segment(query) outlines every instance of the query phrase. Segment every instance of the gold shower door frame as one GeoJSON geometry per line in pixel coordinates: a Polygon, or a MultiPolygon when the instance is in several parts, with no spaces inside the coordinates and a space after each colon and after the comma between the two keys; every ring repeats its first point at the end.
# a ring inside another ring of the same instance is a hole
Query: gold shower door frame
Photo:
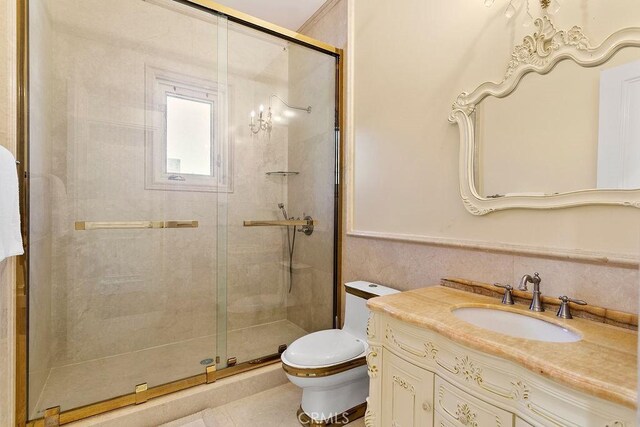
{"type": "MultiPolygon", "coordinates": [[[[16,426],[21,427],[51,427],[65,424],[128,406],[142,404],[146,401],[195,386],[211,383],[217,380],[279,362],[279,354],[270,355],[254,361],[243,363],[217,371],[215,365],[206,367],[201,374],[149,388],[144,384],[136,385],[130,394],[61,412],[59,406],[45,410],[45,417],[28,421],[27,407],[28,343],[28,296],[29,282],[28,278],[29,242],[29,173],[28,169],[29,149],[29,0],[15,0],[17,4],[17,114],[18,146],[17,154],[20,189],[20,207],[25,255],[18,257],[16,271],[16,426]]],[[[341,307],[342,234],[343,176],[344,105],[344,50],[208,0],[172,0],[225,16],[228,20],[321,52],[334,57],[336,61],[335,100],[336,112],[335,128],[336,134],[336,178],[334,228],[334,292],[333,311],[334,327],[340,327],[342,322],[341,307]]]]}

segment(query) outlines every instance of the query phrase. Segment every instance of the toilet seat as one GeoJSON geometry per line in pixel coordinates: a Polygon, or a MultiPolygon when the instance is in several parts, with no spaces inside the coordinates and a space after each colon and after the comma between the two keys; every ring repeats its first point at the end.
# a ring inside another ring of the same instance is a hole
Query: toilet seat
{"type": "Polygon", "coordinates": [[[367,343],[360,339],[342,330],[335,329],[316,332],[300,338],[290,345],[281,357],[285,372],[291,375],[305,377],[312,377],[332,375],[366,363],[365,359],[367,343]]]}

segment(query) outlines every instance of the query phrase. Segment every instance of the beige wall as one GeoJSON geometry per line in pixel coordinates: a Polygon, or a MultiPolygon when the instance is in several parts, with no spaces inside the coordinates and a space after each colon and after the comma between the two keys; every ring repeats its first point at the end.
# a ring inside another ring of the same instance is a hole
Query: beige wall
{"type": "MultiPolygon", "coordinates": [[[[10,426],[14,424],[15,390],[15,325],[14,321],[15,317],[15,265],[14,258],[0,262],[0,426],[10,426]]],[[[11,151],[15,152],[15,70],[15,2],[7,0],[0,0],[0,144],[11,151]]]]}
{"type": "MultiPolygon", "coordinates": [[[[480,194],[487,195],[524,192],[555,193],[596,188],[597,168],[598,168],[600,73],[604,70],[637,61],[640,57],[640,48],[628,48],[620,51],[605,64],[592,68],[584,68],[572,61],[564,61],[558,64],[551,73],[544,75],[532,73],[524,77],[516,91],[504,98],[489,97],[482,101],[476,110],[476,138],[479,143],[478,158],[478,189],[480,194]]],[[[601,40],[594,40],[595,45],[601,40]]]]}
{"type": "MultiPolygon", "coordinates": [[[[405,289],[436,284],[440,277],[451,275],[489,282],[500,281],[513,283],[521,274],[539,271],[543,279],[542,292],[551,295],[566,293],[583,298],[594,304],[637,312],[638,272],[631,260],[637,260],[640,223],[640,211],[628,208],[593,206],[553,211],[510,210],[476,218],[465,210],[458,194],[458,129],[446,121],[452,102],[458,94],[488,80],[499,80],[504,75],[512,48],[531,29],[523,26],[524,14],[513,21],[506,20],[499,4],[488,10],[481,1],[455,0],[447,2],[411,0],[401,3],[353,0],[352,19],[353,102],[354,137],[352,147],[353,180],[348,220],[353,236],[345,240],[345,280],[361,279],[384,282],[405,289]],[[574,255],[605,258],[612,255],[627,260],[624,266],[608,265],[595,261],[575,262],[566,259],[574,255]],[[492,251],[462,249],[459,245],[479,247],[492,246],[492,251]]],[[[632,0],[617,2],[564,2],[555,22],[562,28],[583,25],[587,34],[597,41],[622,27],[637,25],[640,4],[632,0]]]]}

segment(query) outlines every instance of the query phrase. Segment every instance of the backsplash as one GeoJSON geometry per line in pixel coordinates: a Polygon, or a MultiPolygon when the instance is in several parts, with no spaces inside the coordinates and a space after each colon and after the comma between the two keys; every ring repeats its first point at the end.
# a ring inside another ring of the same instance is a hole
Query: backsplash
{"type": "MultiPolygon", "coordinates": [[[[570,304],[570,312],[574,318],[582,318],[600,323],[603,323],[627,329],[638,330],[638,315],[616,310],[608,309],[592,304],[582,305],[570,304]]],[[[457,278],[444,278],[440,281],[442,286],[473,293],[492,297],[501,302],[502,300],[505,290],[496,287],[492,284],[470,280],[457,278]]],[[[512,291],[512,298],[514,303],[519,305],[530,306],[532,299],[532,293],[527,291],[522,291],[515,287],[512,291]]],[[[542,296],[541,300],[545,311],[553,313],[557,313],[560,306],[559,298],[552,296],[542,296]]]]}
{"type": "Polygon", "coordinates": [[[405,290],[438,285],[442,277],[461,277],[488,283],[498,282],[516,287],[522,275],[538,272],[542,278],[541,291],[543,295],[554,297],[565,295],[586,301],[591,304],[611,309],[638,314],[638,285],[640,278],[637,267],[600,264],[534,257],[508,253],[499,253],[406,242],[355,237],[347,237],[345,244],[345,255],[343,281],[366,280],[405,290]]]}

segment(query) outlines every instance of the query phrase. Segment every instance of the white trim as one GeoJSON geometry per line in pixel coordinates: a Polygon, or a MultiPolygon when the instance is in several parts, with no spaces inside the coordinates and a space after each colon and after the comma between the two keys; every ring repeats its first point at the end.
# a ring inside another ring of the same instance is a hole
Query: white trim
{"type": "Polygon", "coordinates": [[[475,138],[473,115],[477,104],[489,95],[498,98],[505,97],[514,91],[523,77],[529,73],[548,74],[559,61],[571,60],[584,67],[593,67],[603,64],[619,50],[626,47],[640,47],[640,28],[626,28],[615,33],[606,39],[600,46],[592,48],[580,27],[575,26],[567,31],[559,31],[553,25],[549,17],[536,19],[537,32],[530,36],[526,36],[522,44],[516,47],[504,79],[501,83],[485,82],[470,93],[462,92],[452,106],[449,122],[458,124],[460,131],[460,153],[459,157],[460,177],[460,193],[466,209],[474,215],[483,215],[499,210],[519,208],[534,209],[553,209],[589,205],[616,205],[640,208],[640,190],[617,190],[589,189],[550,195],[507,195],[496,198],[487,198],[480,195],[476,188],[474,162],[477,142],[475,138]]]}
{"type": "Polygon", "coordinates": [[[307,30],[312,27],[336,6],[341,0],[328,0],[323,4],[322,4],[318,10],[312,15],[300,26],[296,32],[302,34],[306,34],[307,30]]]}
{"type": "Polygon", "coordinates": [[[146,99],[145,120],[145,188],[151,190],[214,192],[233,192],[233,154],[231,137],[228,131],[228,101],[230,88],[212,81],[145,65],[145,95],[146,99]],[[212,176],[206,176],[183,174],[187,179],[183,181],[169,180],[169,176],[176,175],[165,172],[166,158],[166,113],[165,96],[170,95],[197,99],[196,92],[208,95],[202,101],[211,103],[213,107],[214,123],[213,127],[212,176]],[[166,91],[165,86],[176,86],[175,91],[166,91]]]}
{"type": "Polygon", "coordinates": [[[344,203],[345,227],[347,234],[353,229],[355,205],[355,186],[354,181],[355,173],[354,169],[355,143],[355,93],[354,89],[355,73],[355,0],[347,0],[347,51],[346,58],[347,62],[346,89],[346,123],[345,140],[343,164],[343,189],[346,193],[343,196],[344,203]]]}
{"type": "Polygon", "coordinates": [[[583,262],[597,264],[604,264],[626,268],[637,269],[640,263],[638,256],[631,255],[585,251],[573,249],[554,248],[474,240],[467,240],[442,237],[436,237],[410,234],[349,230],[346,235],[353,237],[413,243],[457,248],[469,250],[477,250],[545,258],[560,259],[575,262],[583,262]]]}

